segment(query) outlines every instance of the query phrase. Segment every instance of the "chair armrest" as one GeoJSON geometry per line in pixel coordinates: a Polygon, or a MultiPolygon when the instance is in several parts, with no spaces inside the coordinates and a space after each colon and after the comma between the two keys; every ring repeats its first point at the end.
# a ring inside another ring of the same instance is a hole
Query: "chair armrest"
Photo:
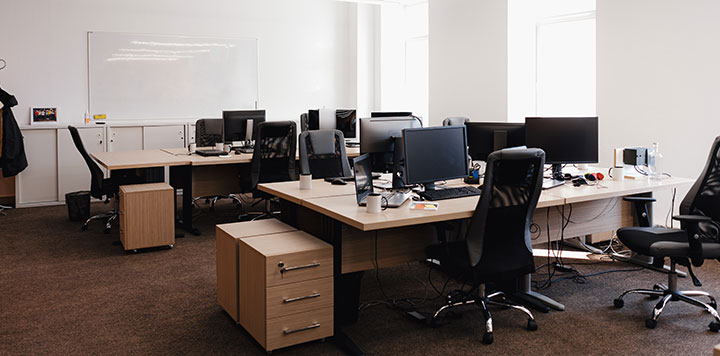
{"type": "Polygon", "coordinates": [[[683,222],[694,223],[707,222],[711,222],[712,218],[706,216],[696,215],[676,215],[671,218],[683,222]]]}
{"type": "Polygon", "coordinates": [[[630,196],[622,198],[624,201],[633,202],[655,202],[656,200],[655,198],[649,197],[630,196]]]}
{"type": "Polygon", "coordinates": [[[711,222],[712,218],[706,216],[694,215],[677,215],[673,216],[673,220],[679,220],[683,226],[683,228],[687,233],[689,246],[690,246],[690,257],[692,264],[697,267],[702,265],[704,258],[702,248],[702,242],[700,241],[701,235],[698,228],[699,223],[704,222],[711,222]]]}

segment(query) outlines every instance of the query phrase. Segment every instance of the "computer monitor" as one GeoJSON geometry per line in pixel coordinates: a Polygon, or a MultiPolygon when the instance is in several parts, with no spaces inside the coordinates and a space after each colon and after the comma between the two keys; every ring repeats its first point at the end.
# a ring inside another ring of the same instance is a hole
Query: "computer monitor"
{"type": "Polygon", "coordinates": [[[540,148],[544,150],[546,155],[546,163],[553,165],[553,176],[562,175],[562,164],[598,163],[598,117],[527,117],[525,121],[526,143],[528,147],[540,148]]]}
{"type": "Polygon", "coordinates": [[[357,125],[356,110],[352,109],[336,109],[336,129],[342,131],[345,138],[348,139],[352,139],[357,138],[357,132],[356,127],[357,125]]]}
{"type": "Polygon", "coordinates": [[[377,172],[383,172],[387,171],[392,167],[394,147],[394,137],[402,137],[402,130],[406,128],[412,128],[421,127],[419,121],[412,117],[385,117],[381,118],[360,118],[360,153],[370,153],[373,161],[373,170],[377,172]]]}
{"type": "Polygon", "coordinates": [[[489,154],[495,151],[510,147],[525,146],[525,125],[521,123],[480,122],[466,122],[468,146],[469,146],[469,154],[473,160],[479,160],[486,161],[489,154]]]}
{"type": "Polygon", "coordinates": [[[393,117],[402,117],[413,116],[412,112],[371,112],[371,118],[393,117]]]}
{"type": "Polygon", "coordinates": [[[468,170],[466,126],[440,126],[439,127],[417,128],[410,128],[403,130],[403,146],[405,161],[405,170],[404,179],[407,184],[423,184],[426,190],[434,189],[434,183],[438,181],[467,177],[468,170]]]}
{"type": "Polygon", "coordinates": [[[333,128],[342,131],[345,138],[357,138],[356,128],[357,124],[356,111],[355,109],[336,109],[334,117],[330,118],[325,114],[321,115],[321,110],[317,109],[312,109],[308,111],[308,130],[317,130],[323,128],[333,128]]]}
{"type": "Polygon", "coordinates": [[[239,110],[235,111],[223,111],[223,139],[225,143],[240,142],[254,140],[254,138],[258,124],[265,121],[265,110],[239,110]]]}

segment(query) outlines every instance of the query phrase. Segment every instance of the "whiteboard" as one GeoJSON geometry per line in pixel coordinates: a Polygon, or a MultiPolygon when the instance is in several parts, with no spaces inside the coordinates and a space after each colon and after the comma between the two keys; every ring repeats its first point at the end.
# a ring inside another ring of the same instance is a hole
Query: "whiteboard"
{"type": "Polygon", "coordinates": [[[90,114],[106,114],[108,120],[185,119],[205,117],[221,117],[223,110],[256,109],[258,97],[258,61],[257,38],[226,38],[138,34],[103,32],[88,32],[88,98],[90,114]]]}

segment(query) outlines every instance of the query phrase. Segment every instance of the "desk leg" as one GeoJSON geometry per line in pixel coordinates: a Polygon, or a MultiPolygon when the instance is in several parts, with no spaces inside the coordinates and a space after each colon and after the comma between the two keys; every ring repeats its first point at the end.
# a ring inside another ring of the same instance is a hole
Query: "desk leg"
{"type": "Polygon", "coordinates": [[[342,224],[334,219],[325,217],[329,241],[333,246],[334,282],[334,335],[331,340],[336,346],[346,352],[347,354],[360,356],[365,354],[359,346],[347,335],[343,332],[343,326],[357,322],[359,299],[360,285],[363,272],[358,272],[342,275],[342,224]]]}
{"type": "Polygon", "coordinates": [[[182,166],[174,166],[170,167],[171,182],[176,190],[178,188],[183,189],[181,221],[181,228],[190,233],[197,235],[201,234],[199,230],[193,227],[192,220],[193,211],[192,196],[192,166],[188,165],[184,165],[182,166]]]}
{"type": "Polygon", "coordinates": [[[549,308],[561,311],[565,311],[565,306],[562,304],[544,295],[531,290],[531,275],[529,273],[523,277],[521,288],[522,289],[511,296],[522,304],[542,312],[549,312],[549,308]]]}

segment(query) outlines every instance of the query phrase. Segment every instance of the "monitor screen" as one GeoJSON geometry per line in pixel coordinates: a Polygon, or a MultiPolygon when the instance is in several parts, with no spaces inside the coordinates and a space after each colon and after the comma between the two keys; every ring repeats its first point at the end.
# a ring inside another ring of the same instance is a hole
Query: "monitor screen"
{"type": "Polygon", "coordinates": [[[342,131],[345,138],[357,138],[356,128],[357,124],[356,111],[355,109],[336,109],[335,112],[334,118],[331,120],[321,118],[323,115],[319,109],[312,109],[308,111],[308,130],[318,130],[322,128],[327,128],[336,129],[342,131]]]}
{"type": "Polygon", "coordinates": [[[521,123],[480,122],[467,122],[466,124],[469,150],[469,154],[473,160],[479,160],[486,161],[489,154],[495,151],[510,147],[525,146],[525,125],[521,123]]]}
{"type": "Polygon", "coordinates": [[[265,121],[265,110],[238,110],[236,111],[223,111],[223,139],[225,143],[229,143],[250,140],[252,140],[255,134],[258,124],[265,121]]]}
{"type": "Polygon", "coordinates": [[[371,112],[371,116],[372,118],[393,117],[402,117],[413,116],[411,112],[371,112]]]}
{"type": "Polygon", "coordinates": [[[403,130],[404,153],[405,159],[405,172],[404,179],[407,184],[423,184],[430,185],[437,181],[466,177],[468,173],[466,126],[442,126],[440,127],[416,128],[403,130]]]}
{"type": "Polygon", "coordinates": [[[342,131],[345,138],[357,138],[356,129],[356,124],[357,120],[356,115],[356,110],[352,109],[336,109],[336,129],[342,131]]]}
{"type": "Polygon", "coordinates": [[[582,163],[598,163],[598,117],[527,117],[525,122],[526,138],[526,146],[534,148],[540,148],[544,150],[546,155],[546,163],[551,164],[582,163]]]}

